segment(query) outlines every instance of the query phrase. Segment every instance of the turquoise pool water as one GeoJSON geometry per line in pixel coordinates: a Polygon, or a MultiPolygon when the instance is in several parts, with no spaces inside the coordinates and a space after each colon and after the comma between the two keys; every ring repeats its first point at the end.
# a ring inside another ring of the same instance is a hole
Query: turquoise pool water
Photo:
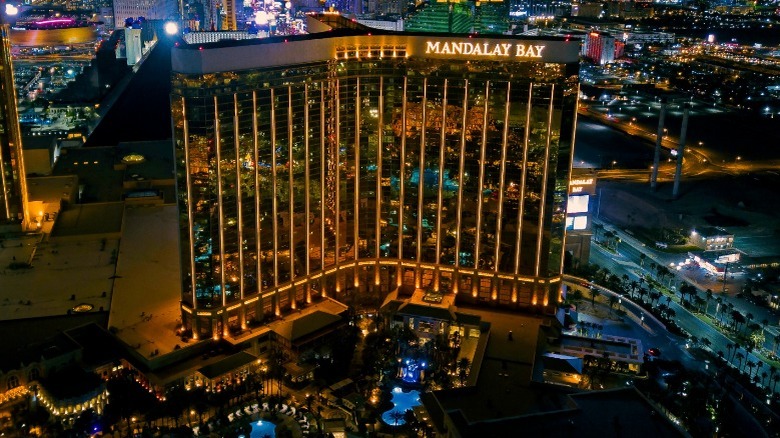
{"type": "Polygon", "coordinates": [[[266,437],[275,438],[275,430],[276,424],[269,421],[261,420],[252,423],[252,430],[250,436],[252,438],[262,438],[266,437]]]}
{"type": "Polygon", "coordinates": [[[405,420],[401,417],[396,421],[391,415],[392,412],[397,411],[402,414],[416,406],[420,405],[419,391],[415,390],[411,390],[405,393],[400,387],[395,387],[392,391],[392,401],[395,406],[382,414],[382,420],[387,424],[392,426],[405,424],[405,420]]]}

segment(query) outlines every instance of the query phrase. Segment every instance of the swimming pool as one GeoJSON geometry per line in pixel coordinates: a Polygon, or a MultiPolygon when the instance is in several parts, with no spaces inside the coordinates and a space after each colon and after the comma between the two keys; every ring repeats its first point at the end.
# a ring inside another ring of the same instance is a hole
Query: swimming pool
{"type": "Polygon", "coordinates": [[[269,421],[260,420],[252,423],[252,430],[250,436],[252,438],[267,438],[265,437],[275,438],[275,432],[276,424],[269,421]]]}
{"type": "Polygon", "coordinates": [[[420,405],[419,391],[415,390],[411,390],[405,393],[400,387],[395,387],[392,391],[392,401],[395,406],[382,414],[382,420],[387,424],[393,426],[399,426],[405,424],[405,420],[403,418],[393,419],[392,413],[397,411],[402,414],[416,406],[420,405]]]}

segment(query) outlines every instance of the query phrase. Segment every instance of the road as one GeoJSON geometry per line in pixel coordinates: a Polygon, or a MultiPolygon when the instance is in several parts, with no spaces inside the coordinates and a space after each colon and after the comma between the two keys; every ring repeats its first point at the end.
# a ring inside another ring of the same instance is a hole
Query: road
{"type": "MultiPolygon", "coordinates": [[[[621,278],[623,274],[628,275],[629,279],[638,281],[641,275],[652,277],[655,276],[639,266],[641,252],[647,256],[644,265],[648,266],[651,261],[667,267],[670,259],[676,257],[659,252],[647,247],[632,236],[606,224],[605,228],[617,234],[621,241],[618,245],[618,254],[612,253],[607,251],[597,244],[592,245],[595,250],[591,251],[591,262],[607,268],[614,274],[621,278]]],[[[681,328],[699,339],[707,338],[711,343],[710,348],[713,352],[721,351],[727,355],[731,351],[733,359],[734,351],[727,346],[735,343],[721,332],[684,308],[679,303],[680,295],[675,293],[675,298],[667,303],[667,298],[660,299],[676,313],[676,319],[681,328]]],[[[725,294],[715,294],[725,303],[732,303],[735,309],[740,311],[744,315],[750,313],[754,316],[753,321],[758,322],[772,314],[766,309],[753,305],[744,300],[725,294]]],[[[746,357],[742,362],[743,365],[749,361],[755,363],[761,362],[766,365],[763,369],[754,371],[760,375],[762,371],[768,371],[768,358],[741,350],[746,357]]],[[[769,328],[764,348],[771,350],[776,329],[769,328]]],[[[673,274],[669,282],[673,286],[684,280],[679,276],[679,271],[672,270],[673,274]]],[[[716,305],[710,305],[708,314],[713,319],[716,305]]],[[[703,295],[704,290],[699,289],[699,294],[703,295]]],[[[777,316],[772,316],[773,320],[777,320],[777,316]]],[[[735,359],[734,363],[739,364],[735,359]]]]}
{"type": "MultiPolygon", "coordinates": [[[[687,178],[698,178],[711,177],[725,174],[734,175],[766,171],[775,171],[780,170],[780,160],[773,159],[759,160],[745,160],[738,156],[732,161],[726,161],[716,152],[708,148],[701,142],[694,144],[686,142],[683,165],[683,175],[687,178]]],[[[580,116],[592,119],[602,124],[636,138],[654,145],[657,137],[656,132],[630,120],[624,121],[606,111],[604,106],[600,107],[589,106],[581,103],[578,112],[580,116]]],[[[649,181],[651,166],[644,168],[614,168],[604,169],[602,165],[597,178],[607,180],[622,180],[649,181]]],[[[675,162],[668,160],[659,164],[658,181],[671,181],[674,175],[675,162]]],[[[678,147],[679,138],[671,135],[664,135],[661,145],[666,156],[678,147]]],[[[620,163],[615,162],[616,167],[626,167],[620,163]]]]}

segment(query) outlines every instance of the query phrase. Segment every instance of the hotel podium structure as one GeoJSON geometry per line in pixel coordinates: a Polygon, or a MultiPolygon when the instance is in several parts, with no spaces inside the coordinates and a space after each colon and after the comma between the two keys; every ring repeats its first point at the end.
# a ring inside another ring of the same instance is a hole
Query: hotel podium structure
{"type": "Polygon", "coordinates": [[[453,294],[458,304],[514,309],[519,312],[552,313],[560,297],[567,190],[572,158],[578,90],[578,43],[561,39],[483,38],[461,35],[385,33],[377,30],[335,29],[324,33],[261,40],[224,42],[173,48],[172,110],[176,153],[183,289],[182,304],[183,325],[197,338],[227,336],[269,316],[279,316],[326,296],[339,300],[363,299],[380,305],[389,293],[420,289],[431,295],[453,294]]]}

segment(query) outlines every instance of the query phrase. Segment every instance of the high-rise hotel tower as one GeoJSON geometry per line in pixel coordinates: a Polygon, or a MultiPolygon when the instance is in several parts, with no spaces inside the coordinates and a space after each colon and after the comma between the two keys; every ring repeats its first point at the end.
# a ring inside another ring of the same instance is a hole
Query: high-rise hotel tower
{"type": "MultiPolygon", "coordinates": [[[[30,224],[29,215],[27,211],[27,190],[22,149],[21,132],[20,130],[11,54],[9,27],[4,21],[2,15],[6,12],[0,9],[0,191],[0,224],[7,223],[21,223],[26,230],[30,224]]],[[[5,6],[5,2],[1,2],[0,6],[5,6]]]]}
{"type": "Polygon", "coordinates": [[[227,335],[269,315],[282,315],[325,295],[339,300],[366,297],[379,303],[390,292],[421,289],[434,294],[453,294],[456,303],[512,309],[522,312],[550,313],[559,299],[563,257],[566,198],[572,157],[578,90],[578,43],[557,39],[526,39],[521,37],[391,33],[357,28],[306,35],[177,47],[173,51],[173,125],[176,150],[183,289],[182,306],[183,323],[197,337],[227,335]]]}

